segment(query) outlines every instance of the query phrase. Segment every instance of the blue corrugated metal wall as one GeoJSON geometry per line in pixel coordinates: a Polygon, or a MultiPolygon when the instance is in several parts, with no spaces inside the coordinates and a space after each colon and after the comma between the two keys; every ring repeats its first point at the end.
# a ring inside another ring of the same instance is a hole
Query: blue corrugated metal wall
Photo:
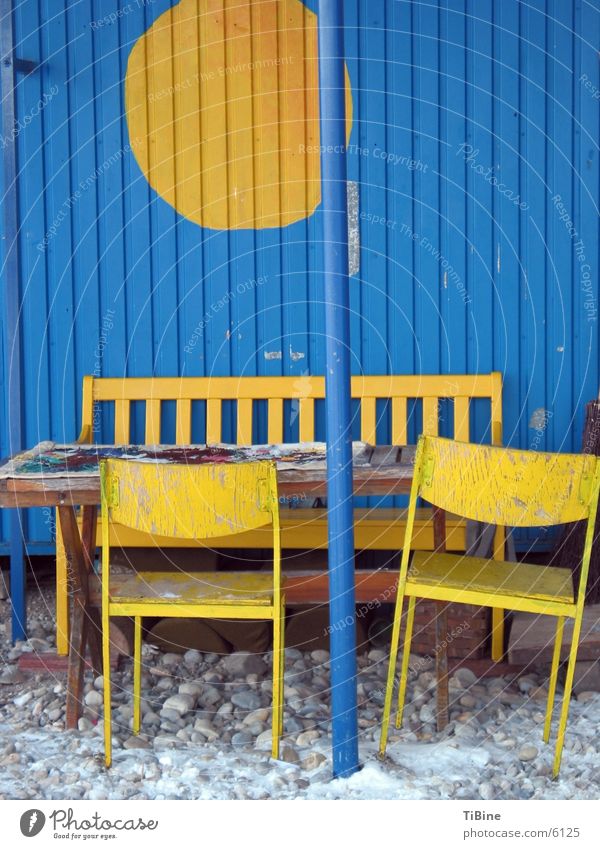
{"type": "MultiPolygon", "coordinates": [[[[580,446],[583,404],[598,392],[598,166],[600,13],[597,2],[490,0],[346,0],[347,52],[355,115],[349,155],[349,178],[359,183],[360,271],[351,279],[353,370],[371,373],[504,372],[505,441],[515,446],[569,450],[580,446]]],[[[286,374],[322,373],[324,365],[320,214],[281,230],[213,232],[186,221],[148,187],[130,151],[124,112],[123,86],[128,54],[138,37],[172,4],[171,0],[81,1],[15,0],[16,56],[41,62],[41,70],[19,80],[17,91],[21,263],[25,441],[71,440],[78,434],[81,375],[286,374]],[[241,283],[264,276],[267,281],[222,302],[241,283]],[[210,311],[202,340],[190,347],[194,329],[210,311]]],[[[27,516],[27,537],[37,551],[50,541],[51,518],[37,511],[27,516]]],[[[6,455],[6,424],[2,416],[0,454],[6,455]]],[[[480,430],[486,414],[475,412],[480,430]]]]}

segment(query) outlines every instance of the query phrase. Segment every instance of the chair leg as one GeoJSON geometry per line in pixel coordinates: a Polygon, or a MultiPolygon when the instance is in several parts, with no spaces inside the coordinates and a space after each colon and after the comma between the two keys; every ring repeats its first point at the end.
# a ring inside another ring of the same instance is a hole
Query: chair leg
{"type": "Polygon", "coordinates": [[[111,684],[110,651],[109,618],[108,612],[103,609],[102,614],[102,627],[103,661],[104,695],[104,733],[105,755],[105,764],[107,768],[111,766],[112,752],[111,711],[111,684]]]}
{"type": "Polygon", "coordinates": [[[56,634],[57,654],[61,656],[67,656],[69,652],[69,601],[68,568],[66,555],[62,540],[62,532],[59,515],[57,509],[56,514],[56,634]]]}
{"type": "Polygon", "coordinates": [[[436,691],[436,723],[438,732],[442,732],[448,724],[449,718],[449,686],[448,663],[448,627],[447,602],[436,601],[437,612],[435,619],[435,625],[436,645],[435,649],[436,691]]]}
{"type": "Polygon", "coordinates": [[[273,692],[272,715],[272,756],[275,760],[279,758],[279,746],[281,731],[282,720],[281,716],[282,696],[282,676],[281,665],[282,643],[282,624],[281,605],[279,609],[275,611],[273,625],[273,692]]]}
{"type": "Polygon", "coordinates": [[[560,716],[553,768],[553,778],[556,779],[559,773],[569,708],[580,634],[582,622],[583,610],[579,610],[576,615],[565,683],[562,706],[560,716]]]}
{"type": "Polygon", "coordinates": [[[278,736],[281,737],[283,733],[283,721],[285,681],[284,677],[285,673],[285,603],[282,597],[281,604],[280,625],[281,639],[279,665],[280,689],[279,721],[278,730],[278,736]]]}
{"type": "Polygon", "coordinates": [[[140,616],[134,617],[134,664],[133,675],[134,701],[133,724],[133,732],[136,736],[139,732],[141,724],[141,620],[140,616]]]}
{"type": "Polygon", "coordinates": [[[402,724],[407,684],[410,650],[413,628],[416,598],[410,596],[408,607],[405,636],[402,657],[401,674],[398,698],[398,705],[395,723],[396,728],[399,729],[402,724]]]}
{"type": "Polygon", "coordinates": [[[564,625],[564,617],[560,615],[557,619],[556,632],[550,676],[548,697],[543,737],[545,743],[549,742],[553,709],[561,650],[564,625]]]}
{"type": "Polygon", "coordinates": [[[383,712],[381,733],[380,736],[379,755],[382,759],[385,754],[392,703],[395,673],[399,641],[402,610],[404,598],[403,586],[402,591],[398,590],[398,594],[395,607],[394,618],[390,649],[390,655],[383,712]]]}
{"type": "Polygon", "coordinates": [[[504,610],[500,609],[494,608],[492,612],[492,633],[491,650],[492,660],[496,662],[501,662],[504,652],[504,610]]]}

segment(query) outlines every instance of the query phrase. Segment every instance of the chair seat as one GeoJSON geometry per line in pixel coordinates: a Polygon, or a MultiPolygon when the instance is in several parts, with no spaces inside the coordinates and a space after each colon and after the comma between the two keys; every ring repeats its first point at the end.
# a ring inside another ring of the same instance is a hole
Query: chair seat
{"type": "Polygon", "coordinates": [[[126,577],[120,577],[115,581],[111,580],[110,600],[112,604],[129,604],[139,602],[146,604],[194,604],[222,606],[234,605],[269,606],[273,604],[273,574],[264,574],[237,572],[180,573],[164,572],[139,572],[126,577]]]}
{"type": "Polygon", "coordinates": [[[484,594],[553,602],[574,603],[572,575],[568,569],[539,566],[521,563],[497,561],[463,555],[418,551],[414,553],[407,577],[407,584],[446,588],[450,590],[462,590],[484,594]]]}

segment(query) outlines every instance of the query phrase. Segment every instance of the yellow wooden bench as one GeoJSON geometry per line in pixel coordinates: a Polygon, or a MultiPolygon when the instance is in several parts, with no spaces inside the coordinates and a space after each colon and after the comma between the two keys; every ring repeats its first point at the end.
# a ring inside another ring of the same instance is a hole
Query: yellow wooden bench
{"type": "MultiPolygon", "coordinates": [[[[175,403],[175,445],[191,444],[192,437],[192,407],[195,402],[204,401],[206,441],[211,444],[223,441],[224,402],[235,402],[236,444],[251,444],[253,440],[253,419],[257,402],[267,402],[266,440],[270,443],[283,442],[285,401],[293,401],[300,441],[315,441],[315,404],[325,397],[325,380],[323,376],[280,377],[98,378],[86,375],[83,380],[82,425],[79,443],[94,442],[102,405],[112,404],[114,409],[114,432],[111,438],[103,432],[99,441],[104,444],[128,444],[131,440],[132,404],[144,401],[144,444],[164,444],[165,437],[161,430],[162,405],[167,402],[175,403]]],[[[391,409],[391,429],[387,440],[398,446],[407,445],[412,400],[422,404],[422,431],[428,435],[438,435],[441,399],[450,399],[453,403],[452,435],[459,440],[470,441],[470,404],[473,399],[487,399],[490,403],[489,441],[496,446],[502,444],[502,381],[500,372],[478,375],[405,375],[352,377],[351,394],[360,404],[360,439],[377,445],[377,401],[388,401],[391,409]]],[[[399,549],[402,545],[405,523],[405,509],[377,507],[355,509],[355,544],[357,549],[399,549]]],[[[327,516],[324,508],[281,509],[282,547],[290,549],[327,548],[327,516]]],[[[68,608],[67,565],[61,542],[61,534],[57,532],[57,646],[60,654],[68,650],[68,608]]],[[[133,530],[121,528],[113,544],[130,547],[189,547],[191,541],[153,538],[133,530]]],[[[232,547],[269,548],[268,532],[258,529],[237,537],[211,541],[211,548],[232,547]]],[[[424,550],[433,550],[433,526],[431,510],[419,510],[414,543],[424,550]]],[[[465,522],[457,517],[447,517],[448,549],[461,551],[465,549],[465,522]]]]}

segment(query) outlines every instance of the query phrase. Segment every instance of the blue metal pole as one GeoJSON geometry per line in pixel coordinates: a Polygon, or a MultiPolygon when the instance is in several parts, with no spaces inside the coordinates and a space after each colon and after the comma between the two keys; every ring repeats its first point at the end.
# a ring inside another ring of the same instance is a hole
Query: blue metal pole
{"type": "MultiPolygon", "coordinates": [[[[12,9],[13,3],[9,0],[0,0],[0,36],[2,99],[2,126],[5,145],[3,150],[4,194],[3,198],[5,251],[4,262],[5,320],[4,351],[6,370],[8,434],[8,453],[13,454],[22,449],[21,366],[19,260],[18,249],[17,147],[17,141],[14,133],[15,121],[15,66],[12,9]]],[[[12,640],[26,638],[26,578],[22,529],[22,513],[18,510],[10,510],[10,587],[12,610],[12,640]]]]}
{"type": "Polygon", "coordinates": [[[333,777],[346,777],[358,770],[358,743],[356,663],[352,456],[350,390],[350,344],[345,94],[342,0],[320,0],[318,20],[320,96],[320,127],[325,283],[326,377],[328,499],[329,589],[330,628],[330,658],[332,705],[333,777]]]}

